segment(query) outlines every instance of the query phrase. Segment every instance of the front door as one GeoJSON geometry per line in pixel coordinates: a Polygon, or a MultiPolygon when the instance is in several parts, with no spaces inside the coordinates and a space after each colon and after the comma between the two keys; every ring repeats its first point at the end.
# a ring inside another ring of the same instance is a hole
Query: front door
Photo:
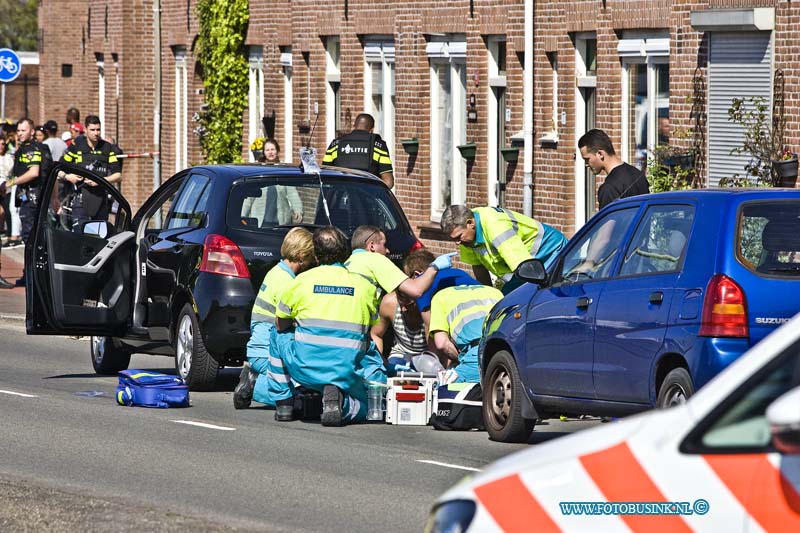
{"type": "Polygon", "coordinates": [[[131,212],[129,204],[111,184],[88,171],[70,165],[56,164],[42,184],[36,222],[32,231],[32,241],[26,251],[25,274],[27,281],[26,306],[27,310],[26,325],[29,334],[70,334],[108,336],[119,336],[125,333],[131,312],[133,285],[132,267],[135,244],[134,234],[131,230],[131,212]],[[71,217],[72,196],[62,194],[57,177],[60,170],[87,179],[85,186],[89,188],[108,205],[107,215],[93,219],[80,219],[71,217]]]}
{"type": "Polygon", "coordinates": [[[593,347],[596,324],[595,316],[605,281],[611,275],[621,253],[620,247],[639,206],[612,211],[598,220],[573,240],[558,262],[550,287],[536,292],[529,305],[526,328],[527,378],[535,394],[587,398],[595,398],[592,371],[594,356],[593,347]]]}

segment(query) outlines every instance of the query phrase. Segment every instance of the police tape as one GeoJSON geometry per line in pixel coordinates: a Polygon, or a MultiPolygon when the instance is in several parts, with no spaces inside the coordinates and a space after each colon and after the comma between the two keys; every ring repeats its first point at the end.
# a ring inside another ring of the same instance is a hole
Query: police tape
{"type": "Polygon", "coordinates": [[[136,158],[142,158],[147,157],[152,158],[160,156],[160,151],[155,151],[151,152],[129,153],[118,154],[117,159],[136,158]]]}

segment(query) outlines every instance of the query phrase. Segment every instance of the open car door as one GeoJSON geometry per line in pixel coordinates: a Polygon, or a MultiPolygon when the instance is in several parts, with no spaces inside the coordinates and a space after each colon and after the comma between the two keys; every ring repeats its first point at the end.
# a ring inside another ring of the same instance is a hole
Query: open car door
{"type": "Polygon", "coordinates": [[[131,314],[134,277],[131,272],[135,247],[134,234],[131,230],[131,207],[113,185],[90,172],[71,165],[58,163],[42,183],[37,215],[25,253],[26,303],[26,325],[28,334],[119,336],[124,334],[131,314]],[[104,202],[106,207],[91,217],[80,214],[82,198],[76,201],[70,183],[56,179],[60,171],[81,176],[88,180],[82,187],[91,188],[90,194],[104,202]]]}

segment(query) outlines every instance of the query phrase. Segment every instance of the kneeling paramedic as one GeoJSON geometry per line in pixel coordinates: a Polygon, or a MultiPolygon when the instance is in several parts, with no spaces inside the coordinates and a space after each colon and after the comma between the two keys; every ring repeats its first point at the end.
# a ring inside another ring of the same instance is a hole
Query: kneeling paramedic
{"type": "Polygon", "coordinates": [[[483,324],[491,309],[503,296],[501,292],[495,288],[478,285],[463,285],[442,289],[434,295],[431,304],[430,332],[437,350],[450,359],[452,371],[445,384],[452,382],[480,382],[478,363],[478,344],[481,338],[483,324]]]}
{"type": "MultiPolygon", "coordinates": [[[[280,358],[284,369],[294,382],[309,389],[322,391],[323,401],[322,426],[338,426],[344,423],[362,421],[366,418],[367,404],[366,385],[362,376],[364,360],[370,348],[369,327],[377,321],[375,288],[361,276],[348,272],[343,263],[351,252],[346,236],[337,228],[329,226],[315,231],[313,236],[315,255],[319,265],[297,276],[282,294],[276,310],[276,326],[271,335],[271,353],[280,358]]],[[[292,411],[286,407],[293,405],[293,390],[288,384],[268,376],[269,390],[276,403],[276,420],[287,421],[292,419],[292,411]]]]}
{"type": "Polygon", "coordinates": [[[247,345],[247,362],[242,370],[239,383],[234,390],[233,400],[235,409],[247,408],[252,400],[271,406],[275,405],[269,393],[267,375],[288,385],[289,379],[281,364],[281,360],[270,353],[270,335],[275,323],[275,311],[282,294],[299,273],[303,272],[315,265],[312,235],[307,229],[296,227],[288,232],[281,246],[281,259],[264,277],[251,314],[251,335],[247,345]]]}

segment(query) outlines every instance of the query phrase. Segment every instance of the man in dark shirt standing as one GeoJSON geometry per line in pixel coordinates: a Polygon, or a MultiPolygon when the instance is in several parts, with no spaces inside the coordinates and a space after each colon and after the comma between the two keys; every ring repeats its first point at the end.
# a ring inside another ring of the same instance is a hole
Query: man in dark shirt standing
{"type": "MultiPolygon", "coordinates": [[[[114,184],[122,180],[121,164],[117,156],[118,148],[105,140],[101,136],[101,123],[99,117],[90,114],[86,119],[85,134],[76,138],[74,143],[70,145],[62,157],[62,161],[74,164],[88,170],[104,178],[110,183],[114,184]]],[[[105,190],[97,184],[76,174],[62,172],[58,178],[70,183],[74,190],[74,196],[71,204],[73,225],[88,220],[107,220],[109,215],[111,203],[105,190]]]]}
{"type": "Polygon", "coordinates": [[[597,129],[591,129],[579,139],[578,144],[584,162],[597,174],[604,170],[607,175],[605,180],[598,190],[598,201],[600,209],[618,199],[649,193],[649,185],[645,176],[641,171],[631,165],[624,163],[616,153],[609,137],[604,131],[597,129]]]}
{"type": "Polygon", "coordinates": [[[333,140],[329,146],[323,159],[323,164],[331,165],[367,171],[381,178],[390,188],[394,186],[393,170],[388,148],[386,144],[377,133],[372,133],[375,122],[371,115],[364,113],[357,115],[352,133],[333,140]]]}

